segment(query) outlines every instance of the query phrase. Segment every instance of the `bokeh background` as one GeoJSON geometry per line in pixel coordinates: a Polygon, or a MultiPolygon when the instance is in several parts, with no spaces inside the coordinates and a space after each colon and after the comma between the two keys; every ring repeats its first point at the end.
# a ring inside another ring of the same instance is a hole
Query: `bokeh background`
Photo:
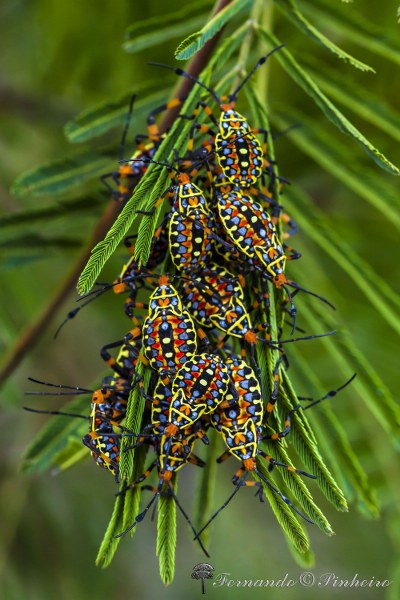
{"type": "MultiPolygon", "coordinates": [[[[200,584],[190,578],[194,564],[204,561],[183,522],[178,529],[176,574],[174,583],[166,589],[159,579],[155,545],[155,524],[147,518],[133,539],[124,539],[111,566],[104,571],[94,566],[95,557],[112,509],[115,486],[111,478],[88,460],[62,473],[21,473],[21,456],[47,417],[25,413],[21,407],[28,402],[23,393],[32,388],[26,377],[86,386],[99,379],[103,367],[97,350],[106,342],[119,338],[127,327],[119,299],[105,297],[90,306],[54,340],[53,333],[77,297],[71,293],[28,357],[17,367],[1,390],[0,596],[6,600],[29,600],[101,598],[168,598],[200,594],[200,584]]],[[[182,35],[132,55],[122,50],[126,27],[167,10],[162,0],[145,2],[65,2],[11,0],[0,5],[0,174],[0,202],[3,215],[50,205],[60,198],[11,195],[10,186],[22,172],[75,152],[63,133],[63,125],[78,113],[98,103],[119,98],[150,77],[149,60],[173,63],[173,53],[182,35]]],[[[347,388],[334,407],[381,503],[381,519],[368,519],[352,502],[348,513],[337,513],[317,491],[316,497],[337,535],[329,538],[315,528],[309,528],[316,563],[311,569],[297,566],[268,505],[261,506],[246,489],[216,521],[211,540],[211,561],[217,573],[230,573],[233,579],[279,579],[286,575],[297,582],[301,572],[312,570],[317,580],[323,573],[333,573],[340,579],[361,578],[394,581],[389,588],[343,589],[299,586],[261,589],[213,588],[208,581],[207,592],[210,598],[251,597],[263,594],[271,598],[372,598],[397,597],[399,552],[399,460],[395,445],[359,396],[347,388]]],[[[1,246],[0,346],[5,359],[29,324],[39,317],[74,262],[109,199],[105,197],[78,215],[62,214],[59,219],[19,228],[2,227],[1,246]],[[49,240],[45,248],[37,240],[49,240]]],[[[275,142],[280,169],[296,189],[308,191],[318,208],[325,213],[336,233],[393,288],[399,288],[398,233],[394,223],[334,173],[337,155],[326,169],[299,147],[289,135],[275,142]]],[[[335,301],[338,322],[346,326],[356,347],[361,350],[396,398],[398,389],[398,339],[395,331],[337,264],[300,231],[292,243],[305,255],[295,270],[302,283],[335,301]]],[[[297,58],[317,59],[335,72],[337,85],[343,79],[354,81],[364,90],[366,102],[370,94],[380,99],[375,113],[389,109],[394,116],[400,94],[399,53],[390,59],[377,52],[372,37],[369,49],[321,21],[317,11],[313,21],[337,43],[376,70],[376,75],[353,69],[308,40],[273,8],[269,24],[297,58]]],[[[285,113],[287,121],[302,124],[298,117],[287,112],[288,105],[298,108],[313,122],[323,123],[327,138],[344,145],[343,163],[353,160],[360,182],[392,197],[395,212],[399,179],[381,170],[354,141],[339,134],[275,61],[271,61],[267,104],[271,115],[285,113]]],[[[371,0],[359,0],[346,8],[393,39],[398,33],[396,1],[377,4],[371,0]]],[[[381,151],[399,167],[399,119],[386,131],[341,105],[342,110],[381,151]]],[[[342,383],[347,375],[336,371],[322,343],[304,350],[304,359],[328,389],[342,383]]],[[[220,505],[226,496],[227,484],[234,468],[229,460],[220,470],[213,504],[220,505]]],[[[194,476],[190,469],[180,483],[180,498],[187,508],[193,503],[194,476]]],[[[115,278],[124,253],[114,255],[100,278],[105,281],[115,278]]],[[[293,371],[299,393],[315,395],[324,391],[309,388],[300,371],[293,371]]],[[[115,145],[117,158],[121,127],[117,127],[98,143],[115,145]]],[[[28,401],[49,409],[63,406],[57,398],[41,398],[28,401]]],[[[179,0],[170,0],[167,12],[182,8],[179,0]]],[[[99,187],[98,178],[87,184],[89,194],[99,187]]],[[[313,2],[302,1],[312,19],[313,2]]]]}

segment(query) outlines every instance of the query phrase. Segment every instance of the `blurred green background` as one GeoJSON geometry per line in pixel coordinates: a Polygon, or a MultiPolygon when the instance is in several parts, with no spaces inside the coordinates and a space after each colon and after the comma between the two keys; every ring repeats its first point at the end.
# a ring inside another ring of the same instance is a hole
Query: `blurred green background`
{"type": "MultiPolygon", "coordinates": [[[[89,460],[55,477],[52,473],[24,474],[20,472],[21,455],[47,418],[22,412],[23,404],[52,408],[63,406],[57,398],[24,399],[24,392],[33,388],[26,377],[85,386],[99,379],[103,369],[98,351],[102,344],[121,337],[127,326],[119,299],[105,297],[89,307],[54,340],[52,335],[77,297],[72,293],[33,351],[15,371],[2,389],[1,442],[0,596],[6,600],[29,600],[101,598],[169,598],[200,594],[200,583],[191,579],[192,567],[203,560],[184,522],[179,525],[175,582],[166,589],[159,579],[155,547],[155,525],[148,517],[132,539],[123,539],[112,565],[106,570],[97,569],[93,563],[113,506],[114,481],[89,460]]],[[[64,157],[74,150],[63,134],[63,125],[78,113],[106,100],[114,100],[153,76],[147,61],[173,62],[173,52],[183,35],[132,55],[122,51],[125,30],[130,24],[158,15],[167,8],[161,0],[145,2],[65,2],[9,0],[0,7],[0,127],[0,201],[3,214],[52,204],[52,197],[14,197],[9,190],[17,175],[42,163],[64,157]]],[[[324,573],[334,573],[340,579],[392,579],[389,589],[372,588],[347,590],[321,586],[259,589],[215,588],[207,581],[207,593],[210,598],[251,597],[264,594],[271,598],[374,598],[395,597],[400,545],[398,512],[400,477],[398,456],[384,431],[357,395],[348,388],[334,405],[354,449],[378,493],[382,509],[381,520],[368,520],[350,503],[350,513],[337,513],[318,492],[315,497],[337,533],[330,539],[317,529],[309,528],[316,563],[312,569],[297,566],[269,507],[258,503],[246,489],[216,521],[211,540],[211,561],[216,573],[229,572],[233,579],[280,579],[287,573],[296,582],[301,572],[311,570],[317,579],[324,573]]],[[[77,219],[67,214],[56,221],[15,230],[3,228],[1,272],[2,280],[0,345],[5,358],[28,325],[38,317],[72,265],[104,207],[100,202],[77,219]],[[23,240],[39,234],[49,239],[69,238],[69,247],[55,243],[43,251],[23,240]]],[[[296,189],[306,190],[329,219],[333,228],[381,277],[396,289],[399,279],[398,230],[383,214],[310,157],[288,135],[277,140],[276,149],[280,170],[296,189]]],[[[301,231],[292,242],[305,256],[292,270],[301,283],[334,301],[338,320],[350,330],[354,344],[363,352],[396,397],[398,388],[398,336],[346,274],[301,231]]],[[[300,62],[305,56],[325,63],[337,76],[356,81],[366,91],[381,99],[382,106],[397,108],[400,95],[399,63],[360,46],[322,23],[321,28],[337,43],[375,69],[376,74],[358,72],[308,40],[275,10],[272,16],[274,30],[300,62]]],[[[271,114],[284,112],[289,122],[302,122],[284,110],[289,104],[325,127],[326,134],[344,145],[358,167],[359,179],[368,187],[369,180],[396,195],[400,180],[380,169],[352,140],[341,135],[325,120],[310,99],[291,81],[276,61],[272,61],[267,104],[271,114]]],[[[393,38],[398,32],[395,1],[377,4],[371,0],[360,0],[345,8],[369,21],[393,38]]],[[[400,163],[397,139],[343,106],[343,112],[397,167],[400,163]]],[[[304,357],[323,382],[326,390],[341,384],[346,376],[335,371],[322,343],[304,348],[304,357]]],[[[235,466],[229,461],[220,467],[214,505],[224,502],[235,466]]],[[[194,476],[191,469],[180,478],[179,495],[188,512],[193,500],[194,476]]],[[[114,256],[101,275],[103,282],[114,278],[124,257],[123,252],[114,256]]],[[[310,389],[299,373],[294,373],[298,394],[317,394],[324,390],[310,389]]],[[[118,147],[122,127],[116,127],[102,142],[118,147]]],[[[168,12],[182,7],[178,0],[168,2],[168,12]]],[[[313,18],[312,2],[301,2],[309,7],[308,18],[313,18]]],[[[87,190],[100,188],[96,178],[87,190]]]]}

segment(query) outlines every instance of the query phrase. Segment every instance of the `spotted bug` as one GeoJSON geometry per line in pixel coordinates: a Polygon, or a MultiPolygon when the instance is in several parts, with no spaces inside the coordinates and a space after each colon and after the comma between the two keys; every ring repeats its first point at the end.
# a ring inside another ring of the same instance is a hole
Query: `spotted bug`
{"type": "Polygon", "coordinates": [[[140,210],[139,213],[152,215],[165,198],[169,198],[172,204],[172,209],[168,215],[169,223],[169,244],[171,257],[174,264],[180,271],[192,273],[204,267],[211,257],[215,241],[215,228],[214,219],[202,190],[192,181],[188,173],[174,167],[168,163],[152,160],[156,164],[167,167],[172,183],[157,200],[152,209],[148,211],[140,210]]]}
{"type": "Polygon", "coordinates": [[[126,493],[128,489],[131,489],[140,485],[146,480],[155,468],[157,468],[158,476],[158,482],[157,487],[141,486],[143,490],[146,487],[155,493],[143,511],[136,516],[132,524],[123,531],[115,536],[117,538],[124,536],[130,531],[140,522],[144,519],[148,511],[162,493],[166,493],[171,496],[187,522],[199,543],[204,553],[209,556],[197,534],[190,519],[187,514],[183,509],[175,493],[173,485],[173,475],[183,467],[187,462],[204,468],[205,464],[200,458],[193,454],[193,447],[197,437],[190,429],[185,431],[185,437],[180,440],[175,439],[165,435],[160,437],[156,436],[152,440],[156,453],[156,457],[144,473],[119,493],[126,493]]]}
{"type": "Polygon", "coordinates": [[[120,436],[115,435],[113,427],[106,419],[97,429],[89,431],[82,439],[83,444],[87,446],[96,462],[99,467],[107,469],[115,478],[118,483],[119,479],[120,445],[120,436]]]}
{"type": "Polygon", "coordinates": [[[231,183],[242,188],[247,188],[256,183],[263,173],[264,169],[269,169],[270,165],[264,156],[266,148],[267,131],[263,129],[251,129],[245,117],[235,110],[235,106],[238,93],[252,75],[267,59],[274,52],[278,50],[283,46],[279,46],[261,58],[233,93],[226,98],[220,98],[214,90],[190,74],[180,69],[157,63],[150,63],[155,66],[161,66],[195,82],[209,92],[220,106],[221,111],[219,121],[215,117],[210,107],[204,102],[200,101],[197,106],[191,118],[197,119],[200,108],[204,109],[218,131],[216,133],[208,126],[195,123],[191,130],[188,149],[192,151],[194,140],[194,131],[210,134],[215,140],[215,152],[222,170],[231,183]],[[257,138],[256,133],[264,135],[264,145],[262,146],[257,138]]]}
{"type": "Polygon", "coordinates": [[[143,135],[140,134],[136,136],[135,140],[137,148],[129,162],[124,160],[124,150],[134,104],[136,96],[132,96],[127,116],[120,143],[120,164],[117,171],[107,173],[101,176],[101,180],[117,201],[125,203],[130,199],[137,184],[148,169],[148,160],[153,158],[162,141],[164,140],[166,133],[162,133],[156,123],[155,118],[160,113],[180,106],[186,98],[175,98],[164,104],[152,110],[147,117],[147,134],[143,135]],[[116,190],[109,182],[110,178],[116,186],[116,190]]]}
{"type": "Polygon", "coordinates": [[[243,360],[235,356],[226,359],[225,363],[237,394],[236,398],[228,391],[224,400],[210,416],[210,421],[214,428],[221,432],[221,427],[227,427],[231,430],[236,429],[248,421],[249,418],[253,420],[257,427],[261,422],[263,417],[263,401],[259,382],[252,368],[243,360]]]}
{"type": "Polygon", "coordinates": [[[240,281],[227,269],[213,262],[209,262],[206,269],[199,274],[195,274],[190,278],[183,280],[181,288],[185,304],[195,320],[208,329],[216,325],[210,320],[210,316],[219,314],[229,303],[232,297],[238,298],[244,302],[244,293],[240,281]]]}
{"type": "Polygon", "coordinates": [[[176,437],[188,428],[195,426],[201,416],[212,413],[223,400],[228,390],[230,381],[227,367],[218,356],[206,354],[192,356],[177,372],[172,383],[172,395],[169,414],[169,423],[165,430],[165,434],[176,437]]]}
{"type": "MultiPolygon", "coordinates": [[[[282,467],[294,473],[315,479],[314,475],[277,461],[260,448],[264,418],[263,402],[260,387],[254,372],[245,362],[234,356],[225,360],[238,396],[237,403],[230,405],[225,402],[221,403],[210,417],[210,422],[221,435],[227,448],[225,452],[216,460],[221,463],[232,455],[243,464],[232,478],[232,482],[236,487],[235,491],[219,510],[218,509],[200,531],[199,536],[211,522],[228,503],[242,486],[258,487],[260,500],[262,499],[262,483],[258,481],[246,481],[247,473],[254,473],[287,504],[304,519],[309,522],[314,523],[296,508],[258,469],[256,460],[257,456],[263,457],[269,464],[270,469],[276,466],[282,467]]],[[[268,407],[267,416],[275,403],[278,387],[279,367],[282,361],[279,360],[275,368],[275,383],[268,407]]]]}
{"type": "Polygon", "coordinates": [[[164,275],[158,279],[158,286],[151,296],[149,304],[149,313],[143,325],[143,351],[151,367],[158,372],[175,373],[177,369],[196,353],[197,346],[195,326],[189,313],[183,306],[179,294],[171,284],[168,276],[164,275]]]}

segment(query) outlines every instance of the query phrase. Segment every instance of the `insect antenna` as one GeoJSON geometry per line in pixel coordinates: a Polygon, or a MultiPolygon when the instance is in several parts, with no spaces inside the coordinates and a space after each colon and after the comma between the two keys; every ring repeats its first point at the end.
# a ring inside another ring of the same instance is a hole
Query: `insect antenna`
{"type": "Polygon", "coordinates": [[[298,399],[304,401],[309,401],[312,403],[305,407],[300,406],[304,411],[322,402],[327,399],[334,397],[338,393],[350,384],[354,380],[358,373],[354,373],[348,381],[347,381],[341,386],[328,392],[322,397],[318,399],[313,399],[312,397],[298,396],[298,399]]]}
{"type": "Polygon", "coordinates": [[[199,539],[199,537],[210,524],[217,516],[230,502],[239,490],[244,484],[244,481],[247,476],[248,472],[247,470],[240,479],[236,485],[234,490],[231,494],[219,509],[212,515],[208,521],[200,530],[195,537],[194,540],[199,539]]]}
{"type": "Polygon", "coordinates": [[[187,78],[196,83],[208,91],[220,105],[221,103],[221,99],[212,88],[211,88],[197,78],[193,76],[179,68],[174,67],[160,63],[156,63],[150,62],[149,65],[152,66],[156,66],[164,68],[172,71],[176,74],[183,77],[187,78]]]}
{"type": "Polygon", "coordinates": [[[36,409],[29,407],[24,406],[23,409],[29,412],[39,413],[46,414],[64,416],[79,418],[86,420],[87,420],[87,416],[82,415],[77,413],[70,413],[58,411],[54,411],[41,409],[36,409]]]}
{"type": "MultiPolygon", "coordinates": [[[[110,286],[106,286],[100,290],[96,290],[92,293],[90,298],[85,302],[78,307],[69,312],[63,322],[59,326],[56,331],[54,335],[55,340],[59,334],[61,330],[66,324],[68,321],[73,319],[80,311],[82,309],[91,302],[95,300],[103,294],[108,290],[110,286]]],[[[86,296],[84,298],[80,298],[76,301],[82,301],[86,296]]]]}
{"type": "Polygon", "coordinates": [[[56,384],[39,380],[34,378],[28,377],[28,380],[38,384],[61,389],[75,390],[72,392],[25,392],[25,395],[78,395],[89,394],[87,393],[93,394],[94,390],[83,388],[79,386],[72,386],[60,384],[56,384]]]}
{"type": "Polygon", "coordinates": [[[285,44],[281,44],[281,45],[276,47],[264,56],[260,58],[256,64],[250,72],[246,76],[236,89],[235,89],[233,93],[228,96],[229,102],[234,102],[239,92],[242,88],[252,76],[257,69],[266,62],[266,61],[271,55],[285,46],[285,44]]]}
{"type": "Polygon", "coordinates": [[[296,338],[289,339],[285,340],[270,340],[261,338],[257,336],[257,340],[268,343],[269,345],[279,347],[279,345],[289,343],[301,341],[311,340],[312,339],[324,337],[332,335],[336,333],[336,329],[326,333],[321,334],[317,334],[296,338]]]}
{"type": "Polygon", "coordinates": [[[288,299],[290,303],[290,310],[289,314],[293,319],[292,329],[290,335],[293,335],[296,329],[297,319],[297,311],[294,303],[293,298],[286,286],[283,286],[284,289],[288,297],[288,299]]]}
{"type": "Polygon", "coordinates": [[[273,485],[267,478],[263,476],[261,472],[257,468],[253,470],[267,486],[271,489],[289,506],[300,516],[306,521],[311,524],[314,524],[314,522],[296,508],[290,500],[280,492],[278,488],[273,485]]]}
{"type": "MultiPolygon", "coordinates": [[[[317,298],[329,306],[334,310],[336,310],[335,306],[326,299],[323,297],[302,287],[295,282],[291,281],[292,280],[287,280],[286,283],[290,286],[296,289],[296,290],[304,292],[317,298]]],[[[287,289],[285,287],[286,291],[287,293],[287,289]]]]}

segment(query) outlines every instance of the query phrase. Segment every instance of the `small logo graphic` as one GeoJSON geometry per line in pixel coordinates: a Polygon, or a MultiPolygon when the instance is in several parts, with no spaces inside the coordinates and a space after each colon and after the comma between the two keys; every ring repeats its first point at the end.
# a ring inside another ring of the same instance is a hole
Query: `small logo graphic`
{"type": "Polygon", "coordinates": [[[193,570],[191,576],[194,579],[201,579],[202,585],[202,594],[205,594],[205,579],[212,579],[214,572],[214,567],[207,563],[199,563],[193,567],[193,570]]]}

